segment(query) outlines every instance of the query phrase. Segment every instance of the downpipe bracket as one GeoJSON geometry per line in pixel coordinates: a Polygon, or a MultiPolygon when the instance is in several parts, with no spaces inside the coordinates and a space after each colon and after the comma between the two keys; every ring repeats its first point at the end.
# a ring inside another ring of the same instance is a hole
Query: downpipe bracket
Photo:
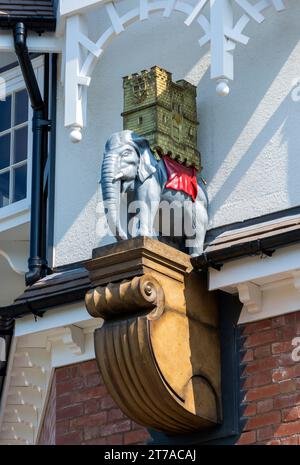
{"type": "Polygon", "coordinates": [[[36,130],[44,129],[48,131],[51,131],[52,126],[52,122],[50,120],[41,118],[33,118],[32,130],[33,132],[36,130]]]}

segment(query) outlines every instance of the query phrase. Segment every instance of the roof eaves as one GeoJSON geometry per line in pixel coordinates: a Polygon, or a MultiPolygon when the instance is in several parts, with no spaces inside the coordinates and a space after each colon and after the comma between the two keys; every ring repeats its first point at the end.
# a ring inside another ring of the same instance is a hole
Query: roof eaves
{"type": "Polygon", "coordinates": [[[220,270],[224,263],[248,256],[264,256],[262,255],[272,256],[275,251],[280,248],[289,246],[300,242],[300,229],[299,218],[297,218],[289,223],[285,221],[281,228],[279,227],[269,230],[266,226],[265,230],[261,230],[258,234],[253,235],[253,230],[249,232],[249,236],[244,236],[236,240],[228,240],[222,244],[218,237],[212,242],[200,256],[192,258],[191,262],[195,269],[202,271],[206,271],[210,267],[220,270]]]}
{"type": "Polygon", "coordinates": [[[0,27],[6,29],[11,28],[18,22],[23,22],[27,25],[28,29],[34,30],[38,32],[53,31],[56,29],[56,3],[52,0],[45,0],[35,1],[27,0],[26,2],[22,1],[10,2],[0,2],[0,27]]]}

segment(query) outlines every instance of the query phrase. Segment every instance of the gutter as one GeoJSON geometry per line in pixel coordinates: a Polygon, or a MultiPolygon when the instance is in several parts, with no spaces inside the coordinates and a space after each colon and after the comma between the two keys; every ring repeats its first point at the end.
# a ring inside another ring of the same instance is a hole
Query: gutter
{"type": "Polygon", "coordinates": [[[42,97],[30,58],[27,46],[27,28],[25,24],[21,22],[15,25],[13,31],[15,50],[23,76],[29,96],[33,112],[32,128],[33,132],[32,167],[31,213],[30,232],[30,255],[28,261],[28,271],[25,277],[27,287],[31,285],[47,275],[48,266],[46,256],[46,215],[44,203],[43,178],[44,174],[44,169],[47,157],[47,132],[50,128],[50,122],[47,118],[47,107],[42,97]]]}
{"type": "Polygon", "coordinates": [[[206,252],[197,257],[192,258],[191,263],[196,270],[205,271],[210,267],[220,270],[224,263],[247,256],[252,256],[263,255],[272,256],[275,251],[279,248],[300,242],[300,229],[297,229],[280,233],[276,235],[259,239],[251,240],[247,242],[232,245],[218,250],[214,250],[206,252]]]}
{"type": "Polygon", "coordinates": [[[21,14],[17,16],[7,15],[0,15],[0,27],[4,29],[12,29],[16,23],[22,22],[26,22],[26,24],[31,30],[37,32],[35,33],[41,34],[45,32],[45,31],[49,32],[55,32],[56,28],[56,17],[50,18],[46,18],[42,15],[36,15],[33,17],[29,17],[25,15],[23,17],[21,14]]]}
{"type": "Polygon", "coordinates": [[[0,318],[14,320],[30,314],[36,317],[42,317],[47,312],[56,307],[80,301],[84,301],[87,291],[91,289],[91,283],[88,272],[80,263],[77,268],[70,269],[66,266],[62,267],[62,271],[54,272],[43,281],[41,281],[36,285],[27,288],[22,295],[17,298],[14,303],[6,307],[0,307],[0,318]]]}

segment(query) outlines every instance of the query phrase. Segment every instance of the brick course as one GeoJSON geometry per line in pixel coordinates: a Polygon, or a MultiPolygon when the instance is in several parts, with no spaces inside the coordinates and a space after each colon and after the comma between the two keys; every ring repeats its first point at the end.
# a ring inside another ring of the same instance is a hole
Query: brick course
{"type": "MultiPolygon", "coordinates": [[[[243,407],[244,429],[237,443],[241,445],[261,444],[280,445],[300,445],[300,363],[292,360],[292,340],[300,335],[300,312],[244,325],[242,329],[244,348],[242,359],[243,407]]],[[[130,420],[117,406],[108,393],[98,370],[95,359],[87,362],[56,369],[40,436],[39,444],[96,444],[100,445],[145,444],[149,438],[148,431],[130,420]]]]}
{"type": "Polygon", "coordinates": [[[244,341],[244,352],[242,358],[243,369],[242,380],[244,393],[243,404],[243,415],[245,422],[244,430],[239,439],[238,444],[243,445],[249,444],[300,445],[300,362],[292,360],[292,340],[300,334],[300,312],[247,324],[241,329],[244,341]]]}
{"type": "Polygon", "coordinates": [[[128,419],[118,407],[109,395],[98,370],[95,359],[74,365],[67,366],[56,369],[54,377],[44,420],[40,435],[39,444],[56,444],[60,445],[69,444],[121,445],[126,444],[145,444],[149,438],[147,430],[128,419]]]}

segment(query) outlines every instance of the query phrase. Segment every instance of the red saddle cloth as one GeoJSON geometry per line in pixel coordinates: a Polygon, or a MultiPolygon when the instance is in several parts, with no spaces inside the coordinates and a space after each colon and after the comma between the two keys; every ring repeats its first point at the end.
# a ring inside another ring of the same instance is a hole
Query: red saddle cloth
{"type": "Polygon", "coordinates": [[[163,159],[166,167],[168,178],[168,180],[165,186],[166,188],[176,190],[183,191],[192,198],[193,202],[196,200],[198,189],[196,174],[196,169],[193,167],[187,167],[170,158],[170,157],[164,154],[163,159]]]}

